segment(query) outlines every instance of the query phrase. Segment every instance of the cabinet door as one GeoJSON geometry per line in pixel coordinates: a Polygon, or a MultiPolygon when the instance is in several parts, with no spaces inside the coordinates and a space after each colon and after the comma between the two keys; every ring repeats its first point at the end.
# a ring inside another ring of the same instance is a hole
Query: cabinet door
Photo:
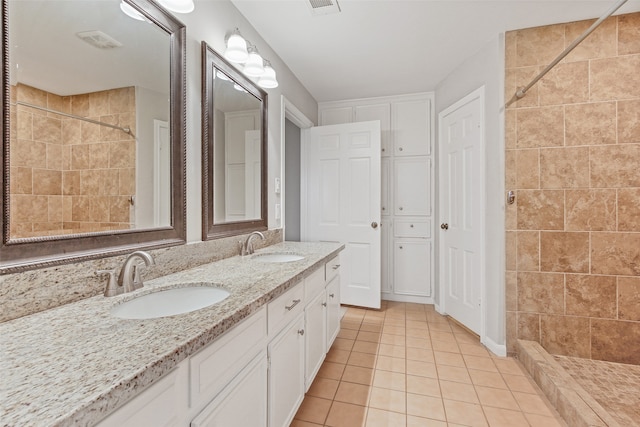
{"type": "Polygon", "coordinates": [[[324,289],[305,307],[305,332],[304,336],[305,340],[305,386],[305,390],[308,390],[324,359],[326,352],[325,346],[326,340],[326,314],[327,310],[326,295],[324,289]]]}
{"type": "Polygon", "coordinates": [[[423,239],[397,239],[394,243],[394,292],[397,294],[420,296],[431,296],[431,242],[423,239]]]}
{"type": "Polygon", "coordinates": [[[327,340],[325,352],[329,350],[340,330],[340,321],[342,316],[340,302],[340,276],[336,275],[327,285],[326,291],[327,295],[327,333],[326,331],[327,340]]]}
{"type": "Polygon", "coordinates": [[[393,234],[392,225],[392,221],[389,219],[382,219],[381,222],[381,291],[388,293],[392,292],[392,275],[391,277],[393,263],[391,243],[393,234]]]}
{"type": "Polygon", "coordinates": [[[381,137],[381,156],[387,156],[391,155],[392,148],[390,142],[391,124],[390,103],[383,103],[381,104],[367,105],[355,106],[355,121],[357,122],[377,120],[380,121],[381,137]]]}
{"type": "Polygon", "coordinates": [[[239,373],[230,384],[226,386],[220,394],[190,423],[190,427],[244,427],[248,426],[267,427],[267,354],[263,351],[239,373]],[[251,404],[251,409],[247,411],[247,404],[251,404]]]}
{"type": "Polygon", "coordinates": [[[428,216],[431,214],[431,160],[427,157],[412,157],[410,158],[396,158],[394,161],[394,211],[395,215],[428,216]]]}
{"type": "Polygon", "coordinates": [[[305,390],[304,385],[304,317],[302,312],[269,344],[268,351],[270,364],[268,385],[269,427],[287,427],[291,423],[296,412],[304,397],[305,390]]]}
{"type": "Polygon", "coordinates": [[[391,170],[391,159],[387,157],[383,157],[381,160],[381,215],[384,216],[391,215],[392,213],[390,194],[391,183],[390,181],[392,177],[391,170]]]}
{"type": "Polygon", "coordinates": [[[349,106],[350,107],[339,107],[324,109],[320,111],[320,126],[340,124],[351,123],[353,122],[353,107],[349,106]]]}
{"type": "Polygon", "coordinates": [[[401,101],[392,103],[392,124],[394,143],[394,155],[399,156],[430,155],[430,100],[426,99],[414,100],[401,101]]]}

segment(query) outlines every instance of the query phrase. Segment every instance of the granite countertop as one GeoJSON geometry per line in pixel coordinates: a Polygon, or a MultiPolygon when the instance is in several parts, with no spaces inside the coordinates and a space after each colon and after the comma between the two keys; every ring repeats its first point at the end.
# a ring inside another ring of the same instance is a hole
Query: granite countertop
{"type": "Polygon", "coordinates": [[[0,324],[0,424],[4,426],[90,426],[129,400],[153,382],[171,370],[180,362],[204,347],[263,305],[280,295],[316,268],[320,267],[343,248],[341,244],[283,242],[255,252],[292,252],[306,256],[303,260],[286,263],[262,263],[248,257],[234,257],[145,282],[144,288],[131,293],[108,298],[98,296],[0,324]],[[208,283],[230,291],[228,298],[212,306],[189,313],[169,317],[143,320],[127,320],[114,317],[109,312],[112,307],[141,294],[164,288],[176,287],[191,283],[208,283]]]}

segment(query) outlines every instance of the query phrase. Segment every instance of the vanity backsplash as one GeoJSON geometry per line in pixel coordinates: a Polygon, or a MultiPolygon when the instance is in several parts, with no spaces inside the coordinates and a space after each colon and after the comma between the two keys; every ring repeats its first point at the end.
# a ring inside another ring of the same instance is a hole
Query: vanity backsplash
{"type": "MultiPolygon", "coordinates": [[[[117,274],[127,255],[116,256],[86,261],[78,263],[57,266],[0,276],[0,323],[102,294],[106,284],[106,277],[94,274],[98,270],[115,269],[117,274]]],[[[145,281],[234,256],[239,255],[239,242],[246,239],[246,234],[224,238],[147,251],[154,257],[156,264],[142,269],[142,276],[145,281]]],[[[283,241],[282,229],[264,231],[265,240],[254,240],[257,248],[269,246],[283,241]]]]}

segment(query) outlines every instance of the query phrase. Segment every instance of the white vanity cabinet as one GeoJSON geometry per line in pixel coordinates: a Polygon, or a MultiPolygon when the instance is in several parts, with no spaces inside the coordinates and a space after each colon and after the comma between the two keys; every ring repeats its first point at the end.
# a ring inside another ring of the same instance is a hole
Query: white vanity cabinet
{"type": "Polygon", "coordinates": [[[430,227],[434,227],[433,212],[434,190],[433,151],[433,114],[432,107],[434,99],[432,92],[414,94],[319,103],[318,110],[319,125],[326,125],[376,120],[380,120],[382,145],[381,170],[381,288],[382,299],[422,303],[433,303],[432,295],[433,279],[432,267],[434,263],[432,249],[435,230],[431,230],[425,241],[409,241],[410,251],[403,251],[399,248],[406,236],[398,236],[393,232],[397,223],[408,219],[427,221],[430,227]],[[407,262],[408,256],[418,263],[420,273],[407,262]],[[419,284],[407,280],[425,272],[427,276],[420,276],[419,284]]]}
{"type": "Polygon", "coordinates": [[[305,391],[308,390],[324,360],[327,351],[326,346],[326,339],[327,325],[326,321],[327,313],[327,297],[325,289],[325,273],[324,268],[319,268],[304,280],[306,306],[304,311],[305,323],[305,391]]]}
{"type": "Polygon", "coordinates": [[[340,323],[342,316],[340,301],[340,263],[341,257],[338,255],[325,264],[326,300],[327,300],[326,333],[327,342],[326,343],[326,352],[328,352],[336,338],[340,330],[340,323]]]}

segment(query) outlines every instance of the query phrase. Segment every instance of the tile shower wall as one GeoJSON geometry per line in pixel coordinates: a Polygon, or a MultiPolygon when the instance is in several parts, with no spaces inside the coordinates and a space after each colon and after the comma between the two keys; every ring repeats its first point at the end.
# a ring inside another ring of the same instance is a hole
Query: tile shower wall
{"type": "MultiPolygon", "coordinates": [[[[539,341],[550,353],[626,363],[640,364],[640,12],[609,18],[578,47],[520,100],[506,110],[506,189],[516,191],[516,203],[507,207],[507,274],[507,343],[509,351],[515,351],[515,339],[539,341]]],[[[510,98],[517,87],[525,85],[594,21],[583,21],[507,32],[506,37],[506,99],[510,98]]]]}
{"type": "Polygon", "coordinates": [[[11,129],[11,201],[11,238],[21,238],[130,228],[132,208],[129,200],[135,193],[135,139],[122,131],[16,104],[18,101],[129,128],[135,133],[135,88],[131,87],[71,96],[60,96],[18,83],[12,89],[11,109],[12,123],[17,123],[16,127],[11,129]]]}

